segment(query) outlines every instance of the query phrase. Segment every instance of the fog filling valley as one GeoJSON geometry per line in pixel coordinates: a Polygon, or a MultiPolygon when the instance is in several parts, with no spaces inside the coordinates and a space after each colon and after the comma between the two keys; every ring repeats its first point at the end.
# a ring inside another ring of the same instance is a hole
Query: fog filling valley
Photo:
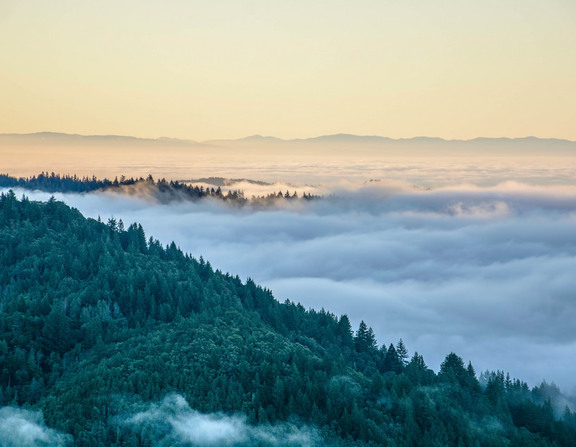
{"type": "MultiPolygon", "coordinates": [[[[173,239],[182,250],[209,261],[213,267],[245,279],[249,277],[272,290],[276,299],[300,302],[306,307],[323,308],[337,315],[348,314],[355,330],[362,319],[373,328],[380,344],[396,343],[401,337],[410,351],[422,353],[428,365],[436,370],[450,351],[472,361],[477,371],[501,369],[533,386],[545,379],[557,383],[566,393],[575,393],[576,334],[572,328],[576,313],[574,294],[576,287],[576,188],[572,186],[539,186],[508,182],[492,187],[464,186],[424,190],[396,183],[376,182],[357,187],[334,189],[321,200],[271,208],[231,207],[211,200],[162,205],[149,200],[110,193],[53,195],[88,216],[106,221],[111,215],[127,224],[140,222],[148,235],[168,245],[173,239]]],[[[16,190],[35,200],[47,200],[51,194],[16,190]]]]}

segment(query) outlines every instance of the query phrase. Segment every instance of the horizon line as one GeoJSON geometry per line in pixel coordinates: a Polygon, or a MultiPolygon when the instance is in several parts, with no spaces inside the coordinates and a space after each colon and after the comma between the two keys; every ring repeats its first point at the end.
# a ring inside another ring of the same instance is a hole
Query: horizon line
{"type": "Polygon", "coordinates": [[[107,134],[84,134],[49,131],[37,131],[39,132],[19,133],[11,133],[13,132],[0,133],[0,137],[36,137],[47,136],[58,137],[103,138],[117,138],[156,142],[164,142],[199,144],[213,144],[219,142],[238,142],[260,140],[267,140],[277,142],[302,142],[318,140],[330,138],[337,139],[352,138],[386,140],[393,142],[397,142],[415,140],[433,140],[447,142],[470,142],[480,140],[550,140],[562,142],[576,143],[576,140],[571,140],[566,138],[550,137],[541,137],[530,135],[517,137],[501,136],[496,137],[490,136],[479,136],[467,139],[461,139],[457,138],[451,139],[435,136],[418,135],[411,137],[406,137],[394,138],[381,135],[367,135],[348,133],[325,134],[310,137],[298,138],[281,138],[270,135],[255,134],[237,138],[213,138],[205,140],[198,140],[186,138],[178,138],[163,136],[155,137],[142,137],[131,135],[107,134]]]}

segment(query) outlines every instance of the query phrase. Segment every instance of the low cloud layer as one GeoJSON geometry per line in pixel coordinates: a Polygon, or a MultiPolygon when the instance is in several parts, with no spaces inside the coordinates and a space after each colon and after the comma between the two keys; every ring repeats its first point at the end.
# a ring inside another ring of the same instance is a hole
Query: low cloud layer
{"type": "Polygon", "coordinates": [[[4,407],[0,409],[0,446],[5,447],[23,447],[52,446],[57,447],[70,445],[72,440],[70,436],[62,434],[52,429],[47,428],[44,424],[43,417],[40,412],[35,412],[13,407],[4,407]]]}
{"type": "MultiPolygon", "coordinates": [[[[347,313],[355,326],[363,319],[374,328],[379,342],[388,344],[402,338],[411,352],[418,351],[435,370],[451,350],[472,361],[477,370],[502,369],[534,385],[545,379],[558,383],[567,392],[575,391],[576,333],[573,328],[576,312],[576,188],[569,186],[530,186],[518,183],[507,183],[489,187],[461,186],[427,191],[404,185],[375,182],[363,187],[334,190],[335,195],[309,204],[271,210],[232,209],[218,203],[160,205],[133,198],[107,194],[75,195],[55,195],[90,217],[120,217],[125,223],[142,222],[147,234],[169,244],[173,239],[183,250],[209,260],[213,266],[270,287],[278,300],[290,299],[315,308],[325,308],[337,314],[347,313]]],[[[30,198],[47,199],[49,194],[32,193],[30,198]]]]}
{"type": "Polygon", "coordinates": [[[204,447],[218,447],[260,445],[274,447],[311,447],[317,444],[318,435],[314,430],[303,428],[298,428],[289,424],[280,424],[272,426],[252,426],[247,423],[245,417],[238,415],[231,416],[219,413],[213,414],[204,414],[191,409],[182,396],[174,394],[166,397],[162,402],[148,405],[146,409],[124,418],[117,418],[117,423],[135,430],[157,447],[181,445],[204,447]]]}

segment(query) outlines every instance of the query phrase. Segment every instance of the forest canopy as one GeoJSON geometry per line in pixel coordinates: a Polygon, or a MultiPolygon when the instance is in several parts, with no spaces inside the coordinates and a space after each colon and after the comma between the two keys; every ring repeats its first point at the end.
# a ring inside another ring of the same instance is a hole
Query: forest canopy
{"type": "Polygon", "coordinates": [[[231,205],[242,206],[249,204],[255,206],[266,206],[287,201],[290,202],[302,200],[307,201],[320,198],[319,196],[304,192],[300,197],[296,191],[282,191],[272,192],[265,195],[246,197],[242,190],[230,189],[224,192],[221,186],[225,186],[223,179],[217,178],[212,179],[219,185],[204,187],[176,180],[169,181],[165,179],[155,180],[152,175],[136,178],[117,177],[112,180],[106,178],[100,179],[94,176],[90,177],[81,177],[43,172],[34,176],[17,178],[4,174],[0,174],[0,187],[13,188],[17,187],[29,190],[37,190],[52,193],[86,193],[100,191],[107,191],[151,198],[160,203],[166,203],[186,201],[194,202],[205,199],[217,200],[231,205]]]}

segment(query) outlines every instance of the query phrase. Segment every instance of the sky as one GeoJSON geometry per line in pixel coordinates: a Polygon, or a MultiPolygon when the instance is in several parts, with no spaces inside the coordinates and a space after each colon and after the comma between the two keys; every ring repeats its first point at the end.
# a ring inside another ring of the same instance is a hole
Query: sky
{"type": "Polygon", "coordinates": [[[450,139],[533,136],[576,140],[576,3],[572,0],[484,0],[397,1],[393,0],[238,1],[126,0],[78,1],[0,0],[0,133],[24,133],[47,131],[86,134],[115,134],[154,138],[162,136],[203,140],[260,134],[288,138],[301,138],[340,132],[394,137],[437,136],[450,139]]]}
{"type": "MultiPolygon", "coordinates": [[[[300,302],[307,308],[325,309],[337,315],[348,314],[355,330],[362,319],[373,328],[380,344],[396,343],[401,337],[412,355],[417,350],[436,372],[446,355],[453,351],[474,365],[478,373],[487,370],[503,370],[533,386],[544,380],[558,384],[565,393],[576,394],[575,366],[576,348],[574,291],[576,287],[576,185],[532,185],[510,182],[492,186],[457,185],[429,190],[416,189],[407,184],[381,182],[354,189],[341,189],[325,199],[305,204],[268,209],[234,208],[211,202],[162,205],[148,199],[109,193],[81,195],[55,195],[86,215],[106,221],[111,215],[127,224],[141,222],[147,234],[167,244],[173,240],[186,252],[209,261],[213,267],[270,288],[277,299],[300,302]]],[[[33,199],[46,200],[51,194],[26,192],[33,199]]]]}

